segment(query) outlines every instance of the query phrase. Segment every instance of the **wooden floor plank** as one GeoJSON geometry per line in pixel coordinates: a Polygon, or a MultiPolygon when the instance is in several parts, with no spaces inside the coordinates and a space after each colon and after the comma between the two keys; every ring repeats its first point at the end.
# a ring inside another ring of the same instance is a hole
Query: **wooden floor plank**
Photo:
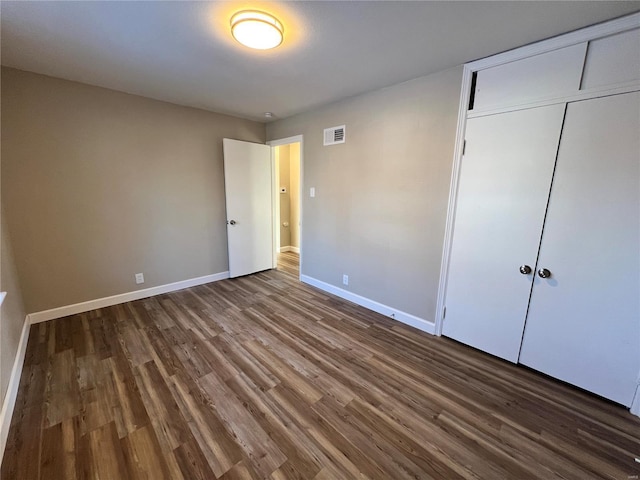
{"type": "Polygon", "coordinates": [[[145,426],[131,433],[121,440],[121,445],[129,478],[137,480],[172,480],[163,454],[155,434],[149,426],[145,426]]]}
{"type": "Polygon", "coordinates": [[[278,269],[208,284],[33,325],[1,470],[0,480],[117,479],[225,480],[344,479],[515,479],[632,479],[640,476],[640,420],[621,407],[520,366],[514,365],[447,339],[432,336],[298,282],[298,255],[282,252],[278,269]]]}
{"type": "MultiPolygon", "coordinates": [[[[113,422],[98,428],[90,432],[82,438],[83,447],[79,448],[78,455],[82,473],[78,477],[87,479],[120,478],[131,478],[127,472],[125,460],[115,425],[113,422]]],[[[41,476],[42,479],[51,477],[41,476]]]]}
{"type": "Polygon", "coordinates": [[[199,387],[194,380],[185,373],[180,372],[170,379],[170,388],[188,425],[194,439],[206,459],[209,468],[218,477],[226,472],[242,459],[242,450],[232,433],[227,430],[223,422],[212,407],[210,398],[199,387]]]}
{"type": "Polygon", "coordinates": [[[226,429],[236,440],[246,456],[250,458],[252,467],[264,478],[268,476],[285,462],[287,458],[273,440],[261,427],[259,423],[249,413],[246,407],[226,384],[213,372],[199,379],[198,383],[202,389],[211,399],[213,407],[222,421],[226,429]]]}
{"type": "Polygon", "coordinates": [[[152,361],[137,367],[136,384],[139,389],[144,404],[163,452],[172,451],[188,439],[186,422],[182,416],[177,405],[157,368],[152,361]]]}

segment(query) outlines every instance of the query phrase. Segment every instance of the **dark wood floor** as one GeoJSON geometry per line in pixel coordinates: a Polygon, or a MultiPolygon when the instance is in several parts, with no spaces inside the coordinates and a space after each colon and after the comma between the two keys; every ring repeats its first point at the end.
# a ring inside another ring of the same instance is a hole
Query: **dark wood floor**
{"type": "Polygon", "coordinates": [[[263,479],[427,479],[627,479],[640,474],[640,421],[622,408],[522,368],[501,361],[443,338],[433,337],[299,283],[290,272],[275,270],[243,278],[228,280],[86,313],[33,326],[2,471],[2,479],[263,479]]]}

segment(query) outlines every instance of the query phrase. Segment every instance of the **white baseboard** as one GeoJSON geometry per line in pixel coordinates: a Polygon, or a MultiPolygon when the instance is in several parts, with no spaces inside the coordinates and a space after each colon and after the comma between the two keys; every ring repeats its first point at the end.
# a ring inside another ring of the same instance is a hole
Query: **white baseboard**
{"type": "Polygon", "coordinates": [[[428,333],[435,334],[435,323],[429,321],[385,305],[362,296],[353,293],[330,284],[305,275],[301,275],[300,280],[305,283],[364,307],[371,310],[428,333]]]}
{"type": "Polygon", "coordinates": [[[300,251],[299,247],[297,247],[291,246],[290,249],[291,252],[299,254],[300,252],[300,251]]]}
{"type": "Polygon", "coordinates": [[[1,465],[5,450],[12,417],[17,397],[21,376],[23,369],[30,328],[30,322],[26,317],[23,327],[16,354],[7,389],[0,413],[0,463],[1,465]]]}
{"type": "Polygon", "coordinates": [[[218,273],[172,283],[149,288],[102,298],[92,300],[84,302],[43,311],[32,313],[27,316],[30,324],[38,323],[54,319],[115,305],[170,292],[229,278],[229,271],[218,273]]]}
{"type": "Polygon", "coordinates": [[[640,417],[640,383],[636,386],[636,390],[635,395],[630,408],[630,411],[632,414],[640,417]]]}
{"type": "Polygon", "coordinates": [[[289,252],[300,253],[300,249],[297,247],[289,246],[279,247],[278,251],[282,253],[287,252],[289,252]]]}

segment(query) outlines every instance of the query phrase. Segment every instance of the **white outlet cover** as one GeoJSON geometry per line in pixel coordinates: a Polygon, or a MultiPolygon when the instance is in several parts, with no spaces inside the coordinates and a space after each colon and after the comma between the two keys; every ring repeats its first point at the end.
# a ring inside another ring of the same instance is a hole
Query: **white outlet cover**
{"type": "Polygon", "coordinates": [[[135,273],[135,278],[136,284],[140,284],[144,283],[144,277],[143,273],[137,273],[136,275],[135,273]]]}
{"type": "Polygon", "coordinates": [[[315,187],[311,187],[310,190],[310,197],[315,197],[315,187]]]}

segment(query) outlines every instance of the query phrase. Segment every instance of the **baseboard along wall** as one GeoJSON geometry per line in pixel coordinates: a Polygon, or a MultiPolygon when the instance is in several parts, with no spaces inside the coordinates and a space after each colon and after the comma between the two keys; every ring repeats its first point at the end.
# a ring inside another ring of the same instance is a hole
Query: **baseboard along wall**
{"type": "Polygon", "coordinates": [[[0,413],[0,465],[1,465],[7,442],[12,416],[15,406],[23,367],[24,363],[30,328],[28,317],[26,317],[23,326],[18,346],[7,389],[0,413]]]}
{"type": "Polygon", "coordinates": [[[300,278],[301,281],[315,287],[368,309],[394,319],[402,323],[406,324],[433,335],[435,334],[435,323],[410,314],[388,306],[362,296],[353,293],[330,284],[302,274],[300,278]]]}
{"type": "Polygon", "coordinates": [[[102,298],[33,313],[28,315],[29,323],[33,324],[80,313],[154,296],[229,278],[229,271],[218,273],[172,283],[102,298]]]}

